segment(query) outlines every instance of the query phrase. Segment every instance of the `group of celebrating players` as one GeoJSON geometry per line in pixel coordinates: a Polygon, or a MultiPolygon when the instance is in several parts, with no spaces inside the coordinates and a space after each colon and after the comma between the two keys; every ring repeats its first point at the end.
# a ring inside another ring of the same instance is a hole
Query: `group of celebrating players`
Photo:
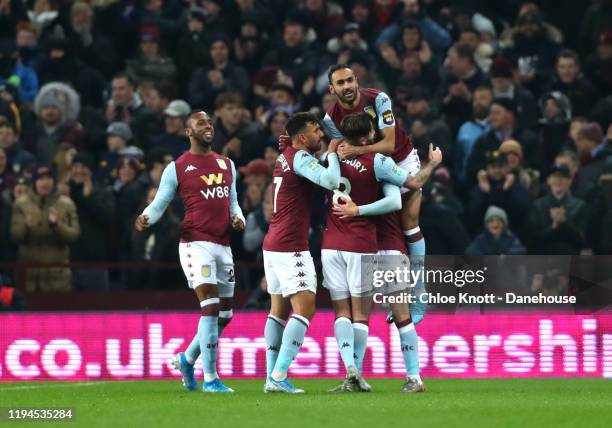
{"type": "MultiPolygon", "coordinates": [[[[310,113],[296,113],[289,119],[273,174],[273,214],[263,245],[264,266],[271,306],[265,328],[267,376],[263,392],[304,393],[288,380],[288,369],[299,351],[315,311],[317,276],[308,245],[308,234],[313,196],[319,186],[328,191],[327,225],[323,237],[321,257],[324,287],[329,290],[335,314],[334,332],[346,373],[344,381],[331,392],[370,392],[372,387],[361,376],[368,335],[368,322],[372,306],[373,285],[362,279],[362,258],[366,255],[394,255],[409,261],[412,270],[422,269],[425,252],[425,242],[418,226],[421,188],[442,159],[441,151],[430,144],[427,164],[421,168],[419,158],[404,130],[396,125],[390,98],[376,89],[360,89],[356,78],[348,65],[334,65],[328,73],[330,91],[337,97],[321,123],[310,113]],[[320,150],[324,131],[331,139],[321,161],[313,155],[320,150]]],[[[235,166],[230,159],[210,150],[214,132],[211,116],[202,111],[195,111],[188,116],[185,126],[192,148],[165,168],[154,200],[136,220],[136,229],[140,231],[157,221],[178,192],[186,208],[179,247],[180,262],[190,287],[194,289],[200,303],[201,314],[196,335],[185,351],[176,355],[173,362],[182,374],[184,387],[197,392],[199,386],[194,374],[194,363],[201,354],[204,375],[202,391],[207,392],[234,392],[219,379],[216,368],[218,338],[231,319],[234,284],[234,269],[229,240],[230,227],[240,230],[245,227],[245,220],[237,199],[235,166]]],[[[419,374],[418,341],[415,325],[422,319],[424,308],[414,305],[411,314],[407,304],[392,304],[389,319],[397,325],[406,369],[406,380],[402,392],[421,392],[426,390],[419,374]]],[[[405,292],[406,283],[395,283],[384,288],[387,295],[405,292]]],[[[423,283],[416,283],[413,289],[424,290],[423,283]]]]}

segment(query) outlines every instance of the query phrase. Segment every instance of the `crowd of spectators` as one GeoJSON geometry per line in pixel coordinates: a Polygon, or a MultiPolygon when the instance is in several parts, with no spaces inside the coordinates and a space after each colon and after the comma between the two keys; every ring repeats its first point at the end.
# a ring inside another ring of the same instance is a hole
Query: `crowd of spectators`
{"type": "MultiPolygon", "coordinates": [[[[260,267],[261,245],[271,217],[271,171],[278,153],[277,140],[292,112],[309,110],[321,115],[335,99],[328,92],[327,71],[331,64],[346,63],[353,69],[362,87],[376,87],[389,93],[399,125],[409,132],[422,157],[430,140],[443,149],[445,159],[423,191],[421,223],[429,254],[611,254],[612,243],[612,0],[535,0],[531,1],[439,0],[0,0],[0,261],[45,262],[176,261],[182,211],[179,201],[145,234],[134,234],[133,219],[154,196],[164,167],[190,146],[182,123],[191,109],[202,108],[214,116],[214,150],[233,159],[239,170],[239,199],[248,221],[245,232],[231,235],[235,260],[253,262],[239,273],[239,283],[264,290],[260,267]]],[[[71,269],[55,267],[28,270],[26,283],[28,291],[182,286],[180,275],[138,271],[114,272],[90,267],[71,269]]],[[[311,243],[315,256],[325,219],[324,194],[314,202],[311,243]]]]}

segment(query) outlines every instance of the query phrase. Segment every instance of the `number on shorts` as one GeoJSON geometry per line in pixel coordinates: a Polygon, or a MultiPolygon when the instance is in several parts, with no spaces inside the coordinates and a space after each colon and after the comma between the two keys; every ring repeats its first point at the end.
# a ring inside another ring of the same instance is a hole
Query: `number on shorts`
{"type": "Polygon", "coordinates": [[[333,193],[333,197],[332,199],[334,204],[339,204],[339,198],[341,197],[345,200],[351,200],[349,195],[352,189],[351,183],[348,179],[344,177],[340,177],[339,184],[339,189],[334,189],[333,193]]]}
{"type": "Polygon", "coordinates": [[[283,179],[283,177],[274,177],[273,182],[275,186],[274,191],[273,211],[274,212],[276,212],[277,208],[277,198],[283,179]]]}

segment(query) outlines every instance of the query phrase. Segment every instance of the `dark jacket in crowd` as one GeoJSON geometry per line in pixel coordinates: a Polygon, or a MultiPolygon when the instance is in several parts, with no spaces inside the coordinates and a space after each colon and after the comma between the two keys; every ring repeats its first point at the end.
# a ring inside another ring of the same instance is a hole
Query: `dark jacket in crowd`
{"type": "Polygon", "coordinates": [[[80,222],[81,232],[79,239],[71,246],[72,261],[103,261],[108,260],[107,238],[113,219],[115,208],[115,201],[112,192],[109,188],[104,187],[94,184],[92,192],[88,197],[83,194],[83,185],[71,181],[69,184],[71,198],[74,202],[80,222]]]}
{"type": "Polygon", "coordinates": [[[488,230],[485,230],[476,237],[469,245],[466,250],[466,255],[471,256],[496,255],[522,255],[527,253],[525,248],[517,236],[509,229],[505,229],[501,236],[499,238],[495,238],[488,230]]]}
{"type": "Polygon", "coordinates": [[[466,209],[472,232],[477,231],[481,225],[487,209],[491,205],[497,206],[505,210],[508,215],[510,226],[516,230],[520,230],[525,218],[525,214],[528,210],[530,205],[530,200],[528,191],[516,178],[510,187],[504,191],[503,188],[504,180],[498,181],[493,181],[489,179],[490,185],[490,191],[487,193],[483,192],[477,184],[471,191],[468,205],[466,209]]]}
{"type": "Polygon", "coordinates": [[[555,199],[552,195],[548,194],[533,203],[526,228],[526,235],[528,239],[529,254],[557,255],[562,254],[579,254],[585,243],[584,239],[587,216],[586,204],[583,200],[569,195],[560,200],[555,199]],[[550,213],[550,209],[564,207],[566,211],[566,221],[555,229],[552,228],[553,223],[550,213]]]}

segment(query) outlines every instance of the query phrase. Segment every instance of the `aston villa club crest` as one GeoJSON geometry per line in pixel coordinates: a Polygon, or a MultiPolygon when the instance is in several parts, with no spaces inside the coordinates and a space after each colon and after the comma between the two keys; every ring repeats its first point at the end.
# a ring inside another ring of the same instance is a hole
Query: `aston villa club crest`
{"type": "Polygon", "coordinates": [[[376,118],[376,114],[375,110],[373,106],[367,106],[362,110],[365,112],[372,118],[376,118]]]}
{"type": "Polygon", "coordinates": [[[216,159],[217,162],[219,167],[224,170],[227,170],[227,165],[224,159],[216,159]]]}

